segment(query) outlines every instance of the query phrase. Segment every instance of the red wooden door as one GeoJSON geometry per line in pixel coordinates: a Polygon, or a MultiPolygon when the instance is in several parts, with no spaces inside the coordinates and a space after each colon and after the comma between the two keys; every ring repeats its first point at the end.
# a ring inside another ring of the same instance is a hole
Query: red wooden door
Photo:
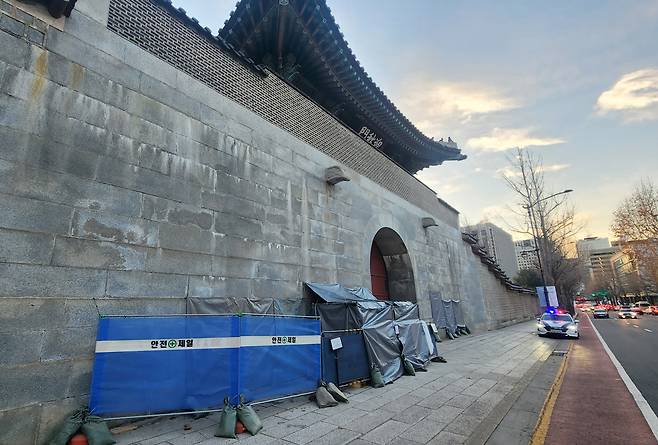
{"type": "Polygon", "coordinates": [[[388,281],[385,263],[382,255],[375,243],[373,243],[371,248],[370,259],[371,285],[373,294],[380,300],[389,300],[388,281]]]}

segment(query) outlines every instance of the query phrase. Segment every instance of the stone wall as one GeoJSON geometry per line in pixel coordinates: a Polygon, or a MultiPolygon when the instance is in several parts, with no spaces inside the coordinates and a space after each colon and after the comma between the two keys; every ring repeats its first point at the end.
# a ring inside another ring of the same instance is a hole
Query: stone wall
{"type": "MultiPolygon", "coordinates": [[[[391,178],[371,177],[359,157],[336,159],[211,88],[107,30],[108,4],[106,0],[85,0],[66,21],[40,21],[14,7],[14,2],[0,1],[0,295],[0,443],[42,444],[67,411],[87,401],[98,314],[184,314],[186,297],[266,297],[301,298],[303,281],[339,282],[346,285],[370,287],[369,252],[376,231],[386,226],[398,233],[408,250],[422,317],[430,317],[429,292],[462,298],[466,321],[476,330],[490,329],[532,315],[531,297],[507,291],[461,240],[455,211],[437,200],[413,203],[387,185],[391,178]],[[323,177],[325,168],[339,164],[353,180],[329,187],[323,177]],[[423,229],[420,218],[432,215],[439,226],[423,229]]],[[[330,130],[342,129],[355,148],[398,176],[399,168],[340,125],[330,130]]]]}

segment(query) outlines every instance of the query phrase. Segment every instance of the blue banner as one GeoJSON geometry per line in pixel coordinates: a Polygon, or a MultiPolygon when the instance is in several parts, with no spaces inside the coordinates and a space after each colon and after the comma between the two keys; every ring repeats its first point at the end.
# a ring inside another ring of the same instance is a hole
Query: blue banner
{"type": "Polygon", "coordinates": [[[214,409],[220,407],[227,396],[236,404],[240,394],[245,394],[248,401],[256,401],[301,393],[314,390],[320,377],[320,324],[318,319],[265,316],[180,316],[155,317],[103,317],[99,321],[89,409],[95,414],[107,417],[214,409]]]}
{"type": "Polygon", "coordinates": [[[319,319],[310,319],[286,317],[241,316],[241,339],[239,375],[239,393],[244,394],[248,400],[253,401],[272,399],[289,395],[315,391],[321,378],[320,323],[319,319]]]}

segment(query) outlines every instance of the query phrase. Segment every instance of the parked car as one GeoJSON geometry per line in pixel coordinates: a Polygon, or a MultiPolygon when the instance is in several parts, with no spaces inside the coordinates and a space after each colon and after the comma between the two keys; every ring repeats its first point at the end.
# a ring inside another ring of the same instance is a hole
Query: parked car
{"type": "Polygon", "coordinates": [[[537,333],[539,337],[550,336],[558,336],[578,339],[579,337],[578,320],[574,320],[570,314],[566,313],[545,313],[538,319],[537,326],[537,333]]]}
{"type": "Polygon", "coordinates": [[[651,306],[651,314],[654,315],[658,315],[658,306],[653,305],[655,306],[651,306]]]}
{"type": "Polygon", "coordinates": [[[638,315],[637,313],[632,310],[630,306],[622,306],[619,311],[618,314],[618,318],[623,319],[630,318],[637,319],[638,315]]]}
{"type": "Polygon", "coordinates": [[[607,309],[603,308],[598,308],[593,311],[593,317],[596,318],[609,318],[609,314],[607,309]]]}

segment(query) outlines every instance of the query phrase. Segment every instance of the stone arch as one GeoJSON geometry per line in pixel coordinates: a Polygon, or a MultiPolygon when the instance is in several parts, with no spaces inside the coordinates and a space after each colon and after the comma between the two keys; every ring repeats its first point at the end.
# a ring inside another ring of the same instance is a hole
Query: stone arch
{"type": "Polygon", "coordinates": [[[388,227],[383,227],[377,231],[373,239],[370,251],[371,274],[371,287],[378,298],[385,299],[416,302],[416,289],[412,261],[405,243],[396,231],[388,227]],[[379,261],[378,254],[383,261],[384,270],[377,266],[379,261]]]}

